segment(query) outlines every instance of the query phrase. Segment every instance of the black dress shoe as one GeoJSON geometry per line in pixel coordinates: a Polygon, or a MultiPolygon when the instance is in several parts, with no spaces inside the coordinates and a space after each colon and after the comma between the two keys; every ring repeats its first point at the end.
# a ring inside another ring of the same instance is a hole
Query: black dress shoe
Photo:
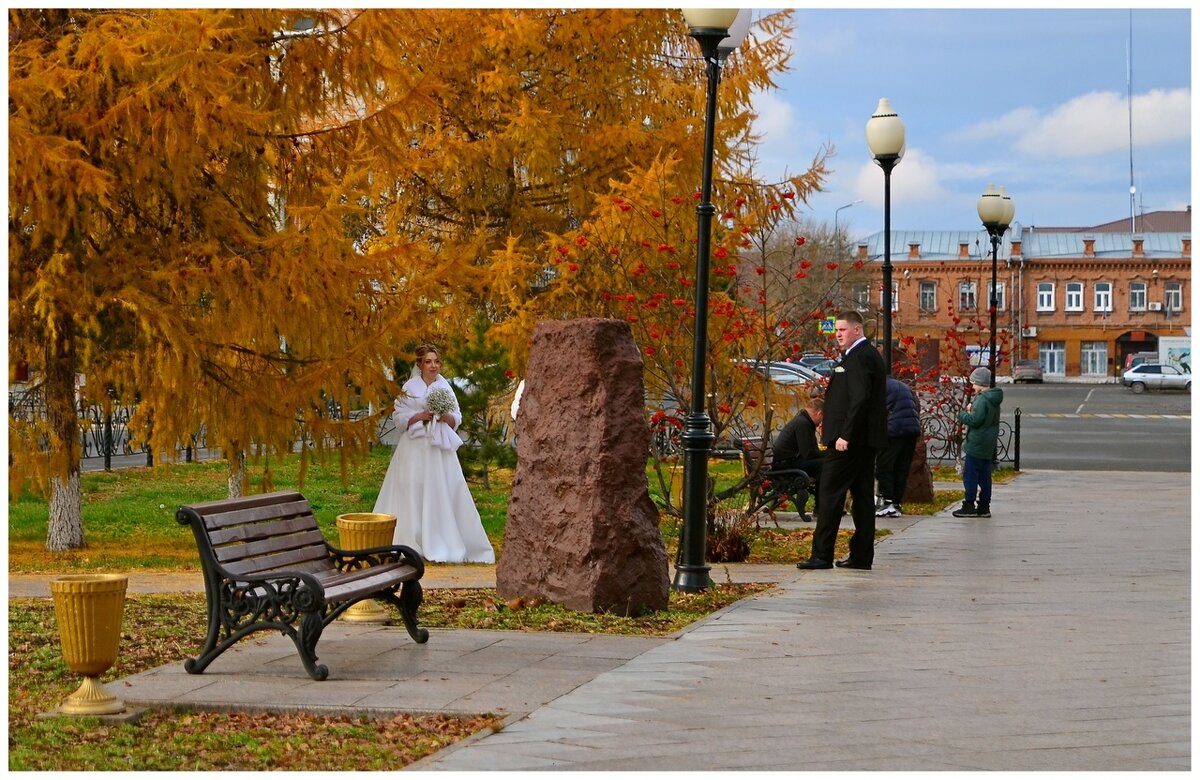
{"type": "Polygon", "coordinates": [[[848,558],[846,559],[836,561],[836,566],[840,568],[845,568],[863,570],[870,570],[872,565],[868,564],[864,565],[855,562],[848,558]]]}
{"type": "Polygon", "coordinates": [[[829,569],[833,568],[833,563],[819,559],[810,559],[796,564],[797,568],[802,570],[829,569]]]}

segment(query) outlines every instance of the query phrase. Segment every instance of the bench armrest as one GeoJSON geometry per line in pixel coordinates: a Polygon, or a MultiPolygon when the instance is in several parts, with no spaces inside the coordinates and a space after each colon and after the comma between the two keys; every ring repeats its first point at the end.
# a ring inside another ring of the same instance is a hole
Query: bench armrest
{"type": "Polygon", "coordinates": [[[369,566],[400,562],[413,566],[418,571],[418,579],[424,575],[424,560],[416,550],[406,545],[391,545],[359,550],[345,550],[326,543],[335,568],[341,571],[353,570],[369,566]]]}
{"type": "Polygon", "coordinates": [[[310,612],[322,609],[325,602],[324,586],[314,575],[304,572],[283,570],[265,575],[254,576],[234,575],[222,569],[219,573],[219,586],[227,589],[232,598],[242,598],[250,596],[257,599],[278,603],[287,602],[300,612],[310,612]]]}

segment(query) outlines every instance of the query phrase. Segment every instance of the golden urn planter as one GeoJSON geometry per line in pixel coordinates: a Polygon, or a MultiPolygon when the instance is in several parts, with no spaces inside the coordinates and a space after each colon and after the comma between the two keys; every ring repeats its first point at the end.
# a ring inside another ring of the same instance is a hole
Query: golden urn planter
{"type": "Polygon", "coordinates": [[[68,715],[108,715],[124,711],[125,703],[107,691],[98,678],[116,662],[128,579],[126,575],[111,574],[80,574],[59,576],[50,581],[49,586],[53,599],[64,659],[70,671],[85,676],[82,685],[62,703],[57,712],[68,715]]]}
{"type": "MultiPolygon", "coordinates": [[[[359,551],[372,548],[392,545],[396,521],[395,515],[380,513],[348,513],[337,516],[336,523],[339,533],[340,547],[347,551],[359,551]]],[[[374,599],[365,599],[354,604],[343,612],[339,619],[351,622],[372,623],[385,623],[389,618],[389,613],[374,599]]]]}

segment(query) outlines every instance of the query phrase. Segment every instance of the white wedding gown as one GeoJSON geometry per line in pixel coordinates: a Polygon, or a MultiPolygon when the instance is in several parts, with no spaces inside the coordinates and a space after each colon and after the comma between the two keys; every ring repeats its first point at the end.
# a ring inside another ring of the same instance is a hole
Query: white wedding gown
{"type": "MultiPolygon", "coordinates": [[[[427,561],[495,563],[495,555],[469,491],[456,451],[463,442],[454,429],[442,422],[432,424],[432,432],[420,421],[405,430],[407,421],[425,408],[425,398],[430,391],[441,387],[454,396],[453,388],[441,375],[428,387],[420,376],[412,377],[403,387],[404,393],[395,403],[393,417],[400,435],[374,508],[374,512],[395,515],[397,520],[394,542],[415,548],[427,561]]],[[[462,422],[455,396],[455,429],[462,422]]]]}

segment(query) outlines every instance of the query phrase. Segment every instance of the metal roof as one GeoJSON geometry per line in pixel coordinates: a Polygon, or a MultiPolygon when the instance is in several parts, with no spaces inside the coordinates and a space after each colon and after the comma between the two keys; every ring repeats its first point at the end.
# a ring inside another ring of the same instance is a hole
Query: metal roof
{"type": "MultiPolygon", "coordinates": [[[[1050,258],[1084,258],[1085,239],[1094,240],[1094,255],[1099,258],[1130,258],[1132,254],[1132,238],[1142,238],[1144,256],[1148,258],[1182,258],[1183,239],[1190,239],[1190,232],[1123,233],[1086,230],[1075,232],[1044,232],[1015,224],[1004,234],[998,253],[1000,259],[1011,257],[1011,240],[1021,240],[1021,254],[1025,259],[1050,258]]],[[[951,261],[960,259],[959,245],[966,242],[970,259],[989,259],[991,254],[990,238],[984,229],[973,230],[921,231],[891,231],[891,259],[893,263],[902,263],[908,258],[910,245],[918,243],[921,261],[951,261]]],[[[875,260],[883,258],[883,233],[879,232],[866,237],[858,243],[866,243],[868,259],[875,260]]]]}

